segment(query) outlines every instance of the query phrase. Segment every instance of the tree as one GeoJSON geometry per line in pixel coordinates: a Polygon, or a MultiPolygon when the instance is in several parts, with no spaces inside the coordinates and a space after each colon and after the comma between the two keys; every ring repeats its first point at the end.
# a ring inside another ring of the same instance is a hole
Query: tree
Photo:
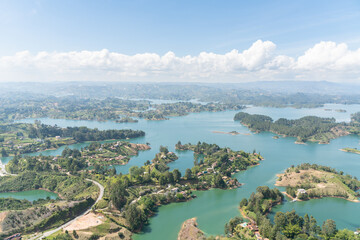
{"type": "Polygon", "coordinates": [[[296,236],[301,233],[301,229],[299,225],[296,224],[294,225],[290,223],[286,226],[285,227],[283,231],[284,235],[289,238],[292,239],[296,236]]]}
{"type": "Polygon", "coordinates": [[[224,188],[226,187],[226,183],[223,180],[221,176],[222,175],[216,174],[213,178],[213,185],[216,187],[220,188],[224,188]]]}
{"type": "Polygon", "coordinates": [[[235,227],[242,222],[243,222],[243,219],[242,218],[237,216],[237,217],[232,218],[229,222],[225,224],[225,234],[228,235],[234,232],[235,227]]]}
{"type": "Polygon", "coordinates": [[[167,154],[169,151],[167,147],[166,146],[162,146],[161,144],[160,148],[160,152],[167,154]]]}
{"type": "Polygon", "coordinates": [[[356,237],[353,231],[346,229],[342,230],[340,230],[336,233],[335,238],[335,239],[348,240],[353,240],[360,239],[356,237]]]}
{"type": "Polygon", "coordinates": [[[138,209],[136,203],[132,204],[130,204],[125,210],[125,218],[127,221],[131,230],[136,230],[141,229],[141,228],[144,222],[145,224],[146,218],[146,217],[142,210],[138,209]]]}
{"type": "Polygon", "coordinates": [[[162,185],[162,186],[167,184],[168,182],[168,178],[164,175],[162,174],[159,179],[159,184],[162,185]]]}
{"type": "Polygon", "coordinates": [[[310,231],[310,219],[308,215],[309,214],[305,214],[304,219],[303,231],[306,233],[309,233],[310,231]]]}
{"type": "Polygon", "coordinates": [[[185,179],[189,180],[193,178],[192,175],[192,173],[190,169],[188,167],[185,172],[185,176],[184,174],[185,179]]]}
{"type": "Polygon", "coordinates": [[[137,166],[133,166],[131,167],[130,167],[129,171],[131,179],[135,178],[136,179],[138,178],[141,173],[141,168],[140,168],[137,166]]]}
{"type": "Polygon", "coordinates": [[[181,178],[181,173],[178,169],[174,169],[172,172],[173,176],[175,182],[179,182],[181,178]]]}
{"type": "Polygon", "coordinates": [[[310,233],[318,233],[319,231],[319,225],[318,227],[316,219],[312,216],[310,216],[310,233]]]}
{"type": "Polygon", "coordinates": [[[335,221],[331,219],[329,219],[325,221],[322,226],[322,232],[327,240],[328,239],[329,239],[335,235],[337,231],[337,229],[335,221]]]}
{"type": "Polygon", "coordinates": [[[73,235],[76,239],[80,237],[79,236],[75,230],[73,230],[73,235]]]}
{"type": "Polygon", "coordinates": [[[282,212],[277,212],[275,215],[274,220],[275,226],[279,228],[282,228],[286,226],[286,217],[284,213],[282,212]]]}
{"type": "Polygon", "coordinates": [[[129,196],[129,195],[121,181],[118,181],[113,185],[111,193],[110,198],[116,208],[120,210],[126,203],[127,201],[126,197],[129,196]]]}
{"type": "Polygon", "coordinates": [[[4,148],[2,148],[1,153],[2,157],[7,157],[8,155],[8,154],[4,148]]]}
{"type": "Polygon", "coordinates": [[[172,173],[173,172],[167,172],[169,171],[165,172],[165,177],[167,178],[167,182],[172,184],[173,182],[174,184],[174,177],[172,173]]]}
{"type": "Polygon", "coordinates": [[[245,198],[243,198],[240,203],[240,208],[245,207],[243,206],[247,206],[248,202],[249,201],[245,198]]]}

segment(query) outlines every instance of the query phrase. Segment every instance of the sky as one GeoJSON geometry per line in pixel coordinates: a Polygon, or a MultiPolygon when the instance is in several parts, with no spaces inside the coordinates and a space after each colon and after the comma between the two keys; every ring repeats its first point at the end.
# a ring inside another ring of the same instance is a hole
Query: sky
{"type": "Polygon", "coordinates": [[[155,1],[69,0],[38,1],[24,0],[0,0],[0,81],[6,82],[21,81],[137,81],[196,82],[238,82],[276,80],[332,81],[339,82],[360,83],[360,1],[305,0],[295,1],[241,1],[203,0],[155,1]]]}

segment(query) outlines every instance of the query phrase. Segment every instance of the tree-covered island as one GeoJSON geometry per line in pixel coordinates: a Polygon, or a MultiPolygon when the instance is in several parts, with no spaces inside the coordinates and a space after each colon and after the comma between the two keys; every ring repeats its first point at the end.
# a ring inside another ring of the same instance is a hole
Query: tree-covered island
{"type": "Polygon", "coordinates": [[[240,121],[244,125],[248,127],[253,131],[258,132],[269,131],[280,135],[293,137],[297,138],[297,143],[304,143],[308,141],[323,143],[329,143],[331,139],[350,134],[360,134],[360,124],[352,118],[353,120],[349,123],[337,123],[334,118],[324,118],[313,116],[308,116],[300,118],[301,119],[291,120],[281,118],[275,121],[269,116],[239,112],[234,117],[234,121],[240,121]]]}
{"type": "Polygon", "coordinates": [[[143,131],[127,129],[117,130],[106,130],[92,129],[85,127],[71,127],[61,128],[57,126],[52,126],[43,124],[39,121],[35,121],[35,123],[33,124],[22,123],[0,124],[0,152],[3,157],[19,154],[29,153],[41,151],[48,149],[55,149],[61,146],[66,145],[88,141],[100,141],[114,139],[127,139],[139,137],[146,135],[143,131]]]}

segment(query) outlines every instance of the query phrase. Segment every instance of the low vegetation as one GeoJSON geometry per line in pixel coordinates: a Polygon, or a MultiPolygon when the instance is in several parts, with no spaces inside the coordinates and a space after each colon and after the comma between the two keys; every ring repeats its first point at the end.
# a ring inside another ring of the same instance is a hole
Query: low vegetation
{"type": "Polygon", "coordinates": [[[298,166],[289,168],[282,174],[278,175],[279,179],[276,183],[277,186],[285,186],[287,194],[296,199],[305,200],[314,198],[331,197],[338,197],[353,201],[358,201],[359,194],[356,192],[360,187],[360,181],[358,181],[356,177],[346,175],[342,172],[338,172],[331,168],[318,165],[302,164],[298,166]]]}

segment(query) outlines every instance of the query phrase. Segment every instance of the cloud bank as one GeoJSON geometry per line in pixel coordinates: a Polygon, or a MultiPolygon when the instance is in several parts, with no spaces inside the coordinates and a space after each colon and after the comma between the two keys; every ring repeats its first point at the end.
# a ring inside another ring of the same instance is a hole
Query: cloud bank
{"type": "Polygon", "coordinates": [[[348,49],[346,43],[322,42],[316,44],[302,55],[296,58],[289,56],[276,54],[276,44],[270,41],[257,40],[248,49],[241,51],[233,50],[225,54],[217,54],[209,52],[202,52],[196,56],[189,56],[178,57],[172,51],[161,56],[154,53],[147,53],[132,55],[126,55],[106,50],[96,51],[50,52],[40,52],[34,55],[28,51],[19,52],[12,56],[6,56],[0,57],[0,81],[97,81],[127,81],[131,80],[144,81],[180,81],[215,82],[239,82],[273,80],[324,80],[342,82],[360,82],[360,48],[354,51],[348,49]]]}

